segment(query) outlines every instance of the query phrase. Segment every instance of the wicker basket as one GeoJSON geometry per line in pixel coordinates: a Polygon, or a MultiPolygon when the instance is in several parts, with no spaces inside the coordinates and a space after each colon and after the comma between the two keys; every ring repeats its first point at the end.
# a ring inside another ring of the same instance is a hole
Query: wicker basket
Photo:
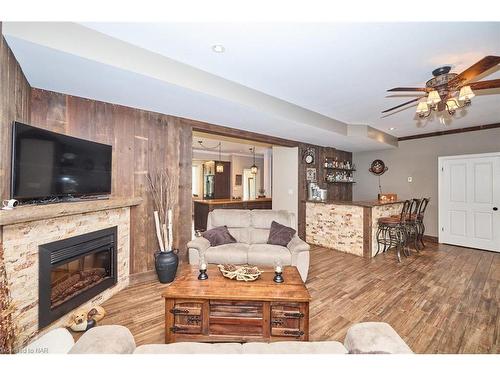
{"type": "Polygon", "coordinates": [[[223,265],[218,265],[218,267],[223,276],[230,279],[235,279],[238,281],[245,281],[245,282],[257,280],[263,272],[256,267],[248,266],[237,266],[229,264],[225,264],[223,265]]]}

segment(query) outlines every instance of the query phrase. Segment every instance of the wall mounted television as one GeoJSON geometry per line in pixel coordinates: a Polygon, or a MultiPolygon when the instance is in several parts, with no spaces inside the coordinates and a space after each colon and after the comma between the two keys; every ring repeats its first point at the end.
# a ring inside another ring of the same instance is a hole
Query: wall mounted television
{"type": "Polygon", "coordinates": [[[111,193],[112,146],[81,139],[49,131],[18,122],[13,122],[12,157],[11,197],[20,201],[74,198],[89,196],[107,195],[111,193]]]}

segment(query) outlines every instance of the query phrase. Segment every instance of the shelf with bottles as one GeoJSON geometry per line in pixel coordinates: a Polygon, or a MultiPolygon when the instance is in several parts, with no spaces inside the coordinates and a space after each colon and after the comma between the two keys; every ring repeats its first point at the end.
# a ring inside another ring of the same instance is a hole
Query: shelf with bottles
{"type": "Polygon", "coordinates": [[[346,171],[336,171],[332,173],[329,173],[325,175],[325,182],[330,183],[354,183],[352,172],[348,171],[344,170],[346,171]]]}
{"type": "Polygon", "coordinates": [[[351,161],[347,160],[338,160],[338,158],[330,158],[326,157],[323,166],[325,170],[345,171],[349,172],[353,172],[356,170],[354,165],[351,161]]]}
{"type": "Polygon", "coordinates": [[[353,181],[326,181],[326,183],[337,184],[354,184],[357,182],[353,181]]]}

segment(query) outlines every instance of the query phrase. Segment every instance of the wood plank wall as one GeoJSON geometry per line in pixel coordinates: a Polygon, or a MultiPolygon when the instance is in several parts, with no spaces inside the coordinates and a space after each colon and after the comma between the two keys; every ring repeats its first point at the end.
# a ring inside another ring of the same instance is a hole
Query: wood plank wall
{"type": "MultiPolygon", "coordinates": [[[[328,200],[344,200],[348,201],[352,200],[352,184],[334,184],[325,182],[325,172],[323,168],[325,157],[341,160],[349,160],[352,164],[352,153],[328,147],[324,147],[302,143],[299,146],[299,181],[298,194],[299,198],[298,207],[298,236],[305,240],[305,231],[307,188],[306,172],[307,168],[315,168],[319,187],[328,189],[328,200]],[[309,148],[313,148],[315,153],[314,163],[307,165],[303,159],[304,152],[309,148]]],[[[354,173],[354,179],[357,177],[354,173]]]]}
{"type": "Polygon", "coordinates": [[[179,118],[161,114],[83,98],[33,88],[31,107],[31,125],[85,139],[112,145],[113,149],[112,170],[112,195],[119,197],[138,196],[144,198],[144,203],[131,209],[131,274],[142,273],[154,269],[154,253],[158,248],[152,216],[152,202],[148,194],[147,173],[159,170],[168,170],[172,176],[179,178],[179,189],[178,206],[174,213],[175,246],[181,250],[181,258],[186,259],[186,243],[191,239],[191,163],[192,131],[190,126],[182,125],[179,118]]]}
{"type": "Polygon", "coordinates": [[[0,25],[0,196],[1,200],[10,198],[11,146],[12,128],[11,124],[13,120],[17,120],[26,122],[30,122],[30,92],[31,88],[24,75],[12,52],[1,34],[1,22],[0,25]]]}

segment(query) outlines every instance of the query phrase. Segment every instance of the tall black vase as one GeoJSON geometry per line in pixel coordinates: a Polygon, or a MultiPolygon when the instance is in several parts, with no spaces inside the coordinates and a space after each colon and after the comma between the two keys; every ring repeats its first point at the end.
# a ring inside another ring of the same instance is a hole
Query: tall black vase
{"type": "Polygon", "coordinates": [[[157,251],[155,254],[155,266],[158,277],[161,283],[169,283],[173,281],[175,277],[178,266],[178,260],[177,249],[169,252],[165,252],[157,251]]]}

